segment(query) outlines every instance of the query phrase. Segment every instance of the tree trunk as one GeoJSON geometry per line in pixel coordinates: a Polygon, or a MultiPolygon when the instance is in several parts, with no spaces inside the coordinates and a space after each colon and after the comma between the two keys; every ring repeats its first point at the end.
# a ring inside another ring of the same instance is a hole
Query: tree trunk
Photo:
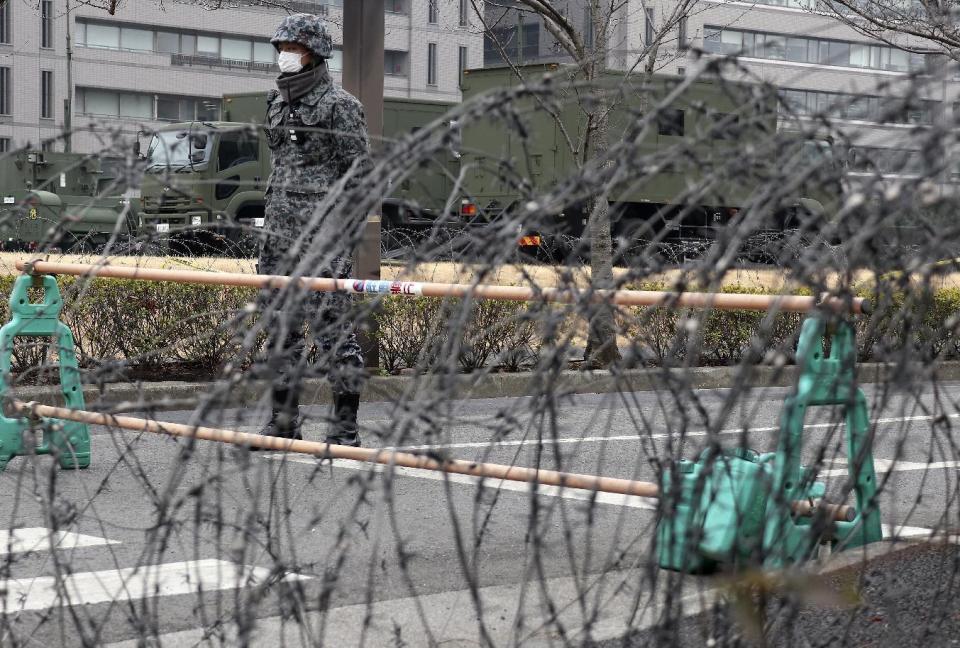
{"type": "MultiPolygon", "coordinates": [[[[598,85],[592,128],[586,150],[591,160],[609,149],[609,114],[610,101],[602,86],[608,48],[610,16],[604,15],[597,0],[593,0],[594,4],[592,13],[593,49],[588,75],[590,83],[598,85]]],[[[613,288],[612,255],[612,240],[608,192],[603,186],[593,198],[588,222],[591,262],[591,285],[593,290],[613,288]]],[[[586,367],[592,369],[606,368],[620,360],[615,322],[615,307],[611,304],[597,304],[588,311],[589,326],[585,360],[586,367]]]]}
{"type": "MultiPolygon", "coordinates": [[[[593,203],[588,222],[590,241],[591,285],[594,290],[613,288],[612,237],[608,194],[604,191],[593,198],[593,203]]],[[[607,368],[621,358],[617,345],[617,333],[615,323],[615,307],[611,304],[597,304],[588,311],[589,321],[589,330],[585,358],[587,368],[594,369],[607,368]]],[[[608,121],[606,115],[606,99],[600,101],[599,110],[593,142],[593,151],[605,151],[608,145],[608,121]]]]}

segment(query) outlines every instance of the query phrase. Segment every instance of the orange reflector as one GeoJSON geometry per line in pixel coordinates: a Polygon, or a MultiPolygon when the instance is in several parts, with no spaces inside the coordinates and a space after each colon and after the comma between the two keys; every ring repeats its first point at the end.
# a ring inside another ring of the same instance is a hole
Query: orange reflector
{"type": "Polygon", "coordinates": [[[523,247],[530,246],[541,246],[541,238],[538,234],[534,236],[524,236],[519,239],[519,246],[523,247]]]}
{"type": "Polygon", "coordinates": [[[465,203],[461,205],[461,215],[466,216],[475,216],[477,212],[477,208],[475,204],[471,203],[465,203]]]}

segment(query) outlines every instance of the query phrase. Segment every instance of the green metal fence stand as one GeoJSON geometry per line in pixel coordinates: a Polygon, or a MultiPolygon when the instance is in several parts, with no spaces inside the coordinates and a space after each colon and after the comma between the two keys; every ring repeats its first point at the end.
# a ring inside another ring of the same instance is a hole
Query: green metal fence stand
{"type": "MultiPolygon", "coordinates": [[[[66,406],[75,409],[84,409],[84,401],[72,332],[59,319],[63,303],[60,291],[55,278],[51,276],[23,276],[16,278],[10,298],[11,320],[0,329],[0,396],[8,398],[13,342],[16,337],[52,338],[57,345],[61,388],[66,406]],[[31,304],[29,290],[32,286],[43,290],[43,301],[31,304]]],[[[87,425],[78,422],[41,418],[30,420],[24,417],[10,418],[4,412],[0,416],[0,471],[4,470],[11,457],[28,454],[54,454],[62,468],[87,468],[90,462],[90,439],[87,425]],[[42,431],[42,440],[39,444],[27,432],[42,431]]]]}
{"type": "Polygon", "coordinates": [[[804,321],[797,349],[797,361],[802,370],[795,390],[786,401],[781,416],[780,433],[777,452],[760,454],[745,448],[705,450],[696,462],[680,461],[662,477],[662,512],[658,528],[659,563],[662,568],[684,571],[705,571],[723,563],[759,562],[773,569],[809,558],[821,542],[842,550],[882,539],[866,401],[855,380],[856,352],[853,327],[847,322],[837,323],[832,333],[829,358],[824,356],[827,323],[816,315],[804,321]],[[804,415],[810,406],[839,406],[845,409],[846,438],[849,480],[856,497],[857,515],[851,522],[838,522],[816,517],[796,517],[792,511],[792,503],[823,498],[826,485],[813,481],[812,473],[801,465],[804,415]]]}

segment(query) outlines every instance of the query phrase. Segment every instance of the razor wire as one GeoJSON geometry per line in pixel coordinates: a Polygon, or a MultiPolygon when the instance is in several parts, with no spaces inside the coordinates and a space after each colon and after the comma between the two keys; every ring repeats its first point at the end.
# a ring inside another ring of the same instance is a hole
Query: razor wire
{"type": "MultiPolygon", "coordinates": [[[[811,111],[755,77],[731,55],[662,83],[637,71],[588,85],[564,66],[521,84],[473,96],[437,121],[375,149],[373,171],[351,188],[341,181],[318,201],[308,232],[290,241],[295,277],[312,277],[361,241],[363,222],[395,188],[429,173],[446,174],[450,188],[432,223],[385,228],[381,241],[383,279],[505,284],[574,290],[581,298],[561,304],[362,295],[333,322],[373,322],[382,365],[372,369],[360,420],[365,447],[418,451],[439,462],[455,459],[656,482],[704,452],[706,472],[724,473],[723,448],[776,449],[782,405],[797,382],[796,349],[803,317],[786,312],[730,313],[665,307],[613,307],[590,298],[600,288],[868,297],[874,311],[854,319],[858,376],[866,392],[878,492],[875,502],[887,533],[926,539],[957,534],[957,398],[957,199],[953,175],[956,125],[942,119],[900,130],[908,153],[888,154],[851,143],[850,104],[842,98],[811,111]],[[566,115],[572,132],[598,96],[619,111],[610,122],[610,146],[549,176],[538,139],[555,115],[566,115]],[[612,282],[592,281],[591,200],[610,198],[612,282]],[[588,322],[611,316],[619,359],[604,371],[587,372],[588,322]],[[519,370],[524,377],[509,397],[468,399],[519,370]],[[667,135],[679,109],[692,126],[683,136],[667,135]],[[454,173],[436,163],[455,149],[460,163],[454,173]],[[462,199],[477,205],[476,218],[459,214],[462,199]],[[540,244],[521,248],[518,239],[538,232],[540,244]]],[[[3,645],[167,645],[173,632],[189,632],[188,645],[335,645],[348,630],[352,645],[623,645],[837,645],[874,640],[899,623],[934,645],[956,635],[956,550],[930,542],[884,566],[859,547],[829,558],[852,557],[848,572],[822,577],[803,569],[763,572],[761,549],[718,577],[660,569],[656,528],[671,500],[614,499],[588,490],[508,487],[497,479],[430,479],[414,470],[263,453],[191,439],[158,438],[108,425],[94,430],[91,468],[64,471],[44,456],[16,457],[0,475],[5,540],[0,567],[3,645]],[[37,527],[51,531],[32,545],[16,531],[37,527]]],[[[63,278],[64,318],[77,339],[82,383],[101,389],[87,405],[99,412],[254,432],[263,427],[271,367],[268,313],[290,313],[307,297],[298,286],[266,293],[63,278]],[[173,400],[156,399],[148,381],[172,377],[194,381],[173,400]]],[[[259,228],[242,222],[163,233],[125,224],[136,207],[128,201],[111,227],[65,245],[63,233],[83,212],[67,213],[31,253],[57,260],[73,250],[96,262],[250,272],[259,228]]],[[[832,503],[852,502],[843,424],[834,410],[810,411],[804,422],[803,460],[832,503]]],[[[16,347],[9,397],[55,381],[59,350],[33,342],[16,347]]],[[[172,184],[180,173],[145,169],[119,133],[99,129],[100,155],[120,158],[115,187],[139,187],[150,174],[172,184]]],[[[955,74],[951,68],[912,77],[881,99],[882,119],[900,125],[931,87],[955,74]]],[[[320,393],[332,352],[309,346],[293,365],[307,392],[320,393]]],[[[326,405],[304,405],[305,436],[319,441],[332,417],[326,405]]],[[[27,203],[4,213],[12,225],[30,216],[27,203]]],[[[823,310],[829,329],[841,318],[823,310]]]]}

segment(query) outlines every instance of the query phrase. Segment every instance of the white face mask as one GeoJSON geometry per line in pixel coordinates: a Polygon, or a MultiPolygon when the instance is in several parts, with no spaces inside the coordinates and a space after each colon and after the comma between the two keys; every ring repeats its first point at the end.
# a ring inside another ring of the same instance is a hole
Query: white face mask
{"type": "Polygon", "coordinates": [[[301,61],[302,55],[294,52],[284,51],[279,54],[278,59],[278,65],[282,73],[295,73],[300,71],[303,67],[301,61]]]}

